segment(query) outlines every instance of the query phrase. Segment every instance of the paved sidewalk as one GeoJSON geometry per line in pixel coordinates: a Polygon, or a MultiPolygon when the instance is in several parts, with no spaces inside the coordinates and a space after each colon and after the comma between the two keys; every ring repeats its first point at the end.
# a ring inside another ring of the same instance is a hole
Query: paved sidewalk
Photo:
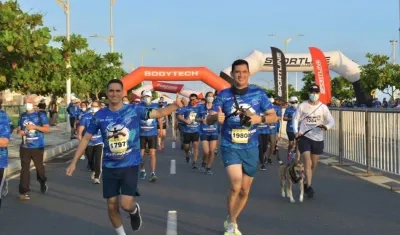
{"type": "MultiPolygon", "coordinates": [[[[55,127],[51,127],[51,132],[45,135],[45,148],[44,161],[47,161],[62,153],[63,153],[77,146],[78,142],[77,140],[70,140],[70,133],[66,131],[66,123],[62,123],[55,127]]],[[[21,141],[21,137],[16,134],[15,130],[12,135],[8,149],[9,153],[9,164],[7,173],[8,175],[12,174],[21,169],[20,163],[19,152],[19,148],[21,141]]]]}

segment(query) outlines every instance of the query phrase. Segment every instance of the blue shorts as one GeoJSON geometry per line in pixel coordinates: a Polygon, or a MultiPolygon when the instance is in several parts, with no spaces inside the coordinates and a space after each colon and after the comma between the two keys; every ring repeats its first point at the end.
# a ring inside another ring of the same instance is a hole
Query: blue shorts
{"type": "Polygon", "coordinates": [[[243,173],[251,177],[254,177],[256,173],[259,156],[259,151],[258,147],[247,149],[236,149],[224,146],[221,146],[221,154],[224,166],[225,167],[236,164],[240,164],[242,165],[243,173]]]}
{"type": "Polygon", "coordinates": [[[200,138],[201,141],[214,141],[218,140],[218,135],[201,135],[200,138]]]}
{"type": "Polygon", "coordinates": [[[109,168],[103,167],[102,171],[103,191],[103,197],[106,199],[118,196],[120,195],[135,196],[138,182],[139,165],[135,166],[131,166],[122,168],[109,168]]]}

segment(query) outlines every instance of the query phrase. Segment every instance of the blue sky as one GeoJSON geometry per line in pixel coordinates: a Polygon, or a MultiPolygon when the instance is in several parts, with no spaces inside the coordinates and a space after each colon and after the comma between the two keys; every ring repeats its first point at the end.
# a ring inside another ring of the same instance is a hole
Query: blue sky
{"type": "MultiPolygon", "coordinates": [[[[129,65],[140,66],[140,51],[148,50],[143,62],[147,66],[206,66],[218,74],[235,59],[246,56],[254,49],[269,53],[271,45],[284,49],[284,43],[276,37],[268,37],[268,34],[274,33],[282,37],[288,37],[300,33],[306,36],[293,39],[289,46],[289,52],[298,53],[308,52],[308,46],[315,46],[324,51],[339,50],[352,59],[362,64],[366,61],[364,56],[367,52],[391,55],[391,47],[389,40],[394,39],[398,40],[399,16],[399,2],[394,0],[350,0],[323,1],[313,0],[296,1],[292,0],[249,0],[245,1],[233,0],[205,0],[199,1],[177,0],[161,1],[116,0],[114,14],[115,51],[122,53],[127,70],[129,65]],[[150,50],[156,48],[155,52],[150,50]]],[[[71,32],[88,37],[95,33],[105,36],[109,36],[109,0],[71,0],[71,32]]],[[[65,16],[62,9],[56,4],[55,0],[18,0],[23,9],[43,13],[45,25],[57,28],[53,35],[64,35],[66,30],[65,16]]],[[[107,42],[98,38],[89,38],[90,47],[101,53],[107,53],[109,49],[107,42]]],[[[252,82],[266,86],[273,77],[272,73],[257,73],[252,78],[252,82]]],[[[201,88],[207,91],[207,87],[195,82],[190,82],[184,85],[189,89],[201,88]]],[[[289,79],[290,84],[295,84],[295,74],[291,72],[289,79]]]]}

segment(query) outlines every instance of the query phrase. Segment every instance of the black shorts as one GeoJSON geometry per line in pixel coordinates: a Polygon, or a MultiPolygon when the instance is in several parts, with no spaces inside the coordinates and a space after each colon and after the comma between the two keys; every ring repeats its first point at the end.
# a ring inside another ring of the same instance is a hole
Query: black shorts
{"type": "Polygon", "coordinates": [[[323,154],[324,146],[324,141],[316,141],[309,138],[305,136],[304,136],[300,138],[299,137],[298,146],[299,150],[301,154],[305,152],[309,151],[312,153],[310,154],[319,155],[323,154]]]}
{"type": "MultiPolygon", "coordinates": [[[[163,125],[163,129],[167,129],[165,122],[163,125]]],[[[161,126],[157,125],[157,129],[160,129],[160,127],[161,126]]]]}
{"type": "Polygon", "coordinates": [[[149,149],[156,149],[158,138],[157,140],[157,135],[152,135],[154,136],[140,136],[140,143],[141,149],[146,149],[146,144],[148,148],[149,149]]]}
{"type": "Polygon", "coordinates": [[[201,135],[200,138],[201,141],[214,141],[218,140],[218,135],[201,135]]]}
{"type": "Polygon", "coordinates": [[[287,132],[288,140],[290,141],[294,141],[295,139],[295,133],[293,132],[287,132]]]}
{"type": "Polygon", "coordinates": [[[71,128],[74,128],[75,126],[75,121],[78,119],[75,117],[69,117],[70,125],[71,128]]]}
{"type": "Polygon", "coordinates": [[[103,191],[103,197],[106,199],[114,197],[121,195],[131,196],[135,196],[136,194],[137,185],[138,181],[139,165],[135,166],[131,166],[122,168],[109,168],[103,167],[102,171],[103,191]]]}
{"type": "Polygon", "coordinates": [[[192,142],[198,142],[199,140],[199,133],[197,132],[195,133],[184,133],[183,136],[184,137],[183,142],[185,144],[190,144],[192,142]]]}

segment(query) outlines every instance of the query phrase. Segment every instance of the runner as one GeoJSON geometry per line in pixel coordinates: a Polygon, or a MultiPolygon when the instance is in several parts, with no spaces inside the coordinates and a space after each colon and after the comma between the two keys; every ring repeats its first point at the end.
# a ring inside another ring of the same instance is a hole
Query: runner
{"type": "Polygon", "coordinates": [[[206,92],[206,104],[199,106],[199,112],[198,110],[196,121],[200,123],[200,140],[202,141],[203,155],[203,161],[200,168],[200,171],[204,172],[209,175],[213,174],[211,167],[214,161],[214,153],[217,143],[219,132],[219,127],[218,123],[211,125],[207,125],[206,120],[208,114],[212,109],[214,98],[214,94],[211,92],[206,92]]]}
{"type": "Polygon", "coordinates": [[[318,85],[312,84],[309,89],[309,100],[302,103],[298,106],[293,121],[293,126],[294,130],[298,130],[296,137],[302,136],[298,142],[298,146],[300,153],[304,159],[306,180],[305,187],[305,192],[310,199],[315,193],[313,188],[311,187],[313,175],[320,157],[324,149],[324,141],[323,130],[329,130],[336,124],[327,106],[319,101],[319,97],[320,89],[318,85]],[[311,129],[314,129],[303,136],[301,134],[311,129]]]}
{"type": "MultiPolygon", "coordinates": [[[[158,179],[155,173],[156,167],[156,158],[157,136],[157,128],[156,130],[157,123],[161,123],[161,119],[142,119],[140,122],[140,142],[142,158],[141,169],[139,177],[141,179],[145,179],[146,177],[145,163],[144,159],[146,147],[147,146],[149,150],[150,160],[151,175],[150,182],[154,182],[158,179]]],[[[142,105],[146,110],[159,109],[157,104],[151,102],[152,95],[151,91],[146,90],[142,93],[143,101],[142,105]]]]}
{"type": "MultiPolygon", "coordinates": [[[[185,121],[179,119],[179,113],[181,109],[181,108],[176,111],[176,124],[177,130],[179,133],[179,137],[181,145],[181,150],[184,150],[184,142],[183,144],[184,139],[184,135],[185,121]]],[[[188,105],[187,99],[183,98],[181,100],[184,105],[184,106],[188,105]]]]}
{"type": "MultiPolygon", "coordinates": [[[[257,127],[258,139],[259,158],[260,168],[261,171],[266,171],[266,155],[268,147],[269,141],[269,125],[264,123],[260,123],[257,127]]],[[[261,116],[265,116],[265,112],[262,111],[258,114],[261,116]]]]}
{"type": "Polygon", "coordinates": [[[108,107],[99,110],[94,116],[84,136],[80,142],[70,165],[66,170],[66,175],[72,176],[75,170],[78,159],[84,152],[93,135],[101,131],[104,144],[104,152],[102,173],[103,187],[103,196],[107,201],[108,212],[110,220],[118,235],[126,235],[125,231],[123,227],[119,207],[130,214],[131,226],[134,231],[138,231],[142,225],[142,221],[139,204],[135,200],[141,157],[139,137],[140,128],[139,124],[141,119],[161,118],[170,114],[183,104],[178,99],[176,105],[171,105],[166,108],[148,111],[143,106],[137,105],[126,105],[122,104],[123,84],[119,79],[114,79],[108,82],[106,92],[109,102],[108,107]]]}
{"type": "MultiPolygon", "coordinates": [[[[168,125],[167,120],[168,117],[164,117],[160,119],[160,122],[157,122],[157,127],[158,133],[157,137],[158,141],[158,149],[160,150],[164,149],[164,144],[167,132],[168,125]]],[[[157,107],[159,108],[163,108],[167,106],[167,103],[163,101],[160,100],[157,107]]],[[[163,98],[162,96],[160,99],[163,98]]]]}
{"type": "Polygon", "coordinates": [[[283,120],[288,122],[287,123],[286,131],[288,138],[289,142],[288,147],[288,154],[290,150],[292,150],[295,145],[295,133],[298,132],[294,130],[293,122],[293,118],[295,114],[297,108],[298,102],[298,98],[294,96],[289,99],[290,106],[287,107],[284,114],[283,120]]]}
{"type": "Polygon", "coordinates": [[[189,97],[190,99],[189,104],[183,108],[179,109],[178,119],[185,122],[184,129],[184,137],[183,141],[184,145],[184,150],[186,154],[186,163],[190,163],[189,151],[190,149],[190,143],[192,143],[193,149],[193,156],[192,169],[197,169],[198,167],[197,162],[198,158],[199,142],[198,144],[199,138],[199,130],[200,125],[195,119],[197,115],[198,109],[197,99],[198,100],[197,94],[193,93],[189,97]]]}
{"type": "MultiPolygon", "coordinates": [[[[86,147],[85,154],[88,160],[88,168],[92,173],[91,178],[94,184],[100,184],[101,166],[102,165],[103,149],[104,146],[100,130],[98,133],[92,136],[90,141],[86,147]]],[[[96,112],[100,110],[99,102],[93,100],[91,107],[91,112],[87,112],[80,117],[78,128],[78,140],[82,140],[82,138],[86,132],[93,117],[96,112]]]]}
{"type": "Polygon", "coordinates": [[[244,60],[236,60],[232,65],[232,70],[231,75],[234,80],[234,87],[220,91],[213,104],[213,110],[208,117],[208,123],[212,124],[217,121],[222,124],[220,150],[223,162],[230,181],[230,188],[228,196],[228,218],[224,223],[225,235],[234,235],[241,234],[237,225],[237,219],[244,207],[247,201],[250,188],[257,170],[258,152],[258,136],[256,124],[265,123],[276,123],[277,117],[265,91],[249,84],[249,77],[250,75],[248,62],[244,60]],[[261,112],[265,112],[265,116],[260,116],[256,114],[261,112]]]}
{"type": "Polygon", "coordinates": [[[8,148],[9,140],[11,136],[10,119],[6,112],[3,110],[1,110],[2,102],[1,98],[0,100],[0,208],[1,210],[2,201],[2,197],[7,195],[8,193],[8,184],[6,180],[7,173],[8,159],[8,148]]]}
{"type": "Polygon", "coordinates": [[[277,144],[278,134],[278,130],[280,126],[280,122],[282,114],[280,107],[275,104],[275,102],[274,98],[269,98],[269,100],[273,107],[278,118],[277,122],[272,124],[268,124],[269,128],[268,127],[266,131],[267,135],[267,139],[269,143],[269,149],[267,159],[267,164],[273,164],[272,157],[275,154],[279,163],[279,164],[283,164],[278,154],[277,153],[277,148],[276,150],[277,144]]]}

